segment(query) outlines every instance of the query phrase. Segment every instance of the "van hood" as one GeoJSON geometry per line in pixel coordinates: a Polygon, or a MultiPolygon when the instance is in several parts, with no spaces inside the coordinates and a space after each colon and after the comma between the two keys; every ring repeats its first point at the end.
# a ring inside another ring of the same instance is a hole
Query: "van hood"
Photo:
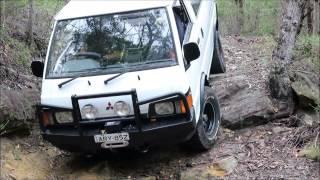
{"type": "MultiPolygon", "coordinates": [[[[109,93],[129,91],[133,89],[136,89],[138,100],[141,101],[148,99],[153,98],[171,93],[177,93],[177,92],[185,94],[189,88],[189,84],[186,79],[184,70],[178,66],[172,66],[174,67],[163,68],[126,73],[110,81],[104,85],[104,81],[118,74],[97,76],[81,77],[74,80],[66,84],[60,88],[57,86],[61,83],[70,79],[71,78],[61,79],[43,79],[41,98],[41,104],[49,106],[67,108],[72,108],[71,96],[75,95],[80,96],[86,95],[105,94],[109,93]]],[[[104,102],[117,101],[117,97],[111,98],[112,100],[104,99],[104,102]]],[[[85,104],[87,102],[79,102],[81,109],[81,104],[85,104]]],[[[131,97],[126,97],[127,99],[131,99],[131,97]]],[[[94,102],[92,98],[90,102],[94,102]]]]}

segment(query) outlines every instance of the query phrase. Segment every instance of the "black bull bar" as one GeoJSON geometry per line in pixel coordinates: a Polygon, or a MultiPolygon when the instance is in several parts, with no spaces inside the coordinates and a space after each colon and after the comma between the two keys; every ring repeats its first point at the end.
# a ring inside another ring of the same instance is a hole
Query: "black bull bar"
{"type": "MultiPolygon", "coordinates": [[[[191,112],[185,95],[181,93],[177,92],[178,93],[172,93],[153,98],[148,99],[143,101],[139,101],[137,94],[136,89],[131,89],[133,90],[120,92],[111,93],[107,93],[91,95],[84,95],[80,96],[74,95],[71,97],[72,105],[72,109],[68,109],[64,108],[48,106],[44,105],[37,105],[37,115],[39,118],[40,124],[43,131],[47,128],[43,126],[42,121],[42,112],[47,110],[48,111],[58,112],[65,111],[72,111],[73,117],[73,123],[65,124],[59,124],[55,119],[54,121],[56,126],[62,126],[67,125],[77,127],[79,131],[79,135],[82,135],[82,130],[81,125],[89,124],[95,122],[82,122],[82,119],[79,104],[79,100],[101,98],[115,96],[131,95],[132,99],[132,103],[134,112],[134,118],[138,131],[142,133],[142,126],[143,126],[141,118],[140,106],[146,104],[150,103],[154,103],[165,100],[169,99],[173,99],[182,100],[186,111],[186,119],[191,119],[191,112]]],[[[109,119],[105,117],[102,122],[113,121],[120,121],[124,119],[120,117],[118,118],[109,119]]]]}

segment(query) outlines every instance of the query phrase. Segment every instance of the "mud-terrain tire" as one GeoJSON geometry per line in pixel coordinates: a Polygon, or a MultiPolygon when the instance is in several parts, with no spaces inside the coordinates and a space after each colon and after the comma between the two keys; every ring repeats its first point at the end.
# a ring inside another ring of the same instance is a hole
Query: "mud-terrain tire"
{"type": "Polygon", "coordinates": [[[214,49],[212,61],[210,70],[210,74],[214,74],[225,73],[226,71],[226,66],[224,60],[224,54],[223,49],[221,43],[219,31],[217,28],[214,34],[214,49]]]}
{"type": "Polygon", "coordinates": [[[198,151],[204,151],[208,150],[213,146],[216,141],[220,125],[221,117],[220,112],[220,108],[218,100],[216,96],[213,91],[213,89],[209,87],[205,87],[205,94],[204,101],[202,105],[201,113],[199,121],[198,121],[195,134],[193,136],[186,144],[190,149],[198,151]]]}

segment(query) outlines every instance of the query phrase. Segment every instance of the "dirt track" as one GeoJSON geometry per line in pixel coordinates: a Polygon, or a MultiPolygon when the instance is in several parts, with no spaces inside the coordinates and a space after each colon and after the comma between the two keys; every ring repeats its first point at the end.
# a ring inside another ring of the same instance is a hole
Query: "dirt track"
{"type": "MultiPolygon", "coordinates": [[[[118,179],[219,179],[223,178],[230,179],[317,179],[320,175],[319,171],[320,167],[319,163],[299,156],[300,144],[293,143],[293,136],[298,129],[295,127],[287,127],[280,121],[274,121],[265,125],[234,131],[226,129],[221,129],[219,139],[214,148],[208,152],[202,153],[193,153],[178,146],[155,148],[146,154],[140,154],[136,152],[128,151],[99,154],[91,157],[86,157],[67,153],[59,150],[46,142],[43,142],[39,134],[39,130],[35,130],[27,137],[9,137],[1,138],[1,179],[8,179],[118,179]],[[219,161],[231,157],[234,166],[229,173],[221,171],[215,163],[219,161]]],[[[236,57],[227,53],[228,58],[234,61],[228,60],[227,66],[233,68],[231,72],[235,72],[238,67],[245,68],[246,63],[242,63],[252,54],[259,54],[263,57],[267,58],[270,51],[266,51],[263,43],[267,43],[263,39],[257,38],[242,39],[231,37],[226,37],[224,43],[227,52],[242,52],[234,54],[236,57]],[[243,44],[251,44],[247,47],[243,47],[243,44]]],[[[268,60],[263,59],[263,62],[268,60]]]]}
{"type": "Polygon", "coordinates": [[[136,179],[146,178],[147,179],[213,179],[217,178],[238,179],[270,179],[274,178],[297,179],[318,179],[320,164],[297,155],[301,148],[292,146],[290,142],[290,135],[294,134],[295,128],[279,127],[272,123],[248,129],[243,129],[235,132],[225,129],[222,132],[219,140],[216,145],[211,151],[204,153],[193,153],[178,146],[170,147],[165,147],[153,149],[148,154],[141,154],[132,151],[128,151],[100,154],[90,157],[86,157],[63,152],[48,144],[38,140],[38,135],[32,135],[27,138],[2,138],[1,145],[1,157],[2,161],[1,172],[2,177],[6,179],[22,179],[24,178],[31,179],[136,179]],[[213,164],[220,160],[232,156],[237,160],[237,167],[229,174],[219,173],[213,164]]]}

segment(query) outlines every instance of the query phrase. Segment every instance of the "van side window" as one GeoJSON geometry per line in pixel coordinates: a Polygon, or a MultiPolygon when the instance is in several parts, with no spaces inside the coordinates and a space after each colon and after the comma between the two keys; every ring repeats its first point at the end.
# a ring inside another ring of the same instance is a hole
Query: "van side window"
{"type": "Polygon", "coordinates": [[[199,8],[202,0],[192,0],[191,4],[192,3],[193,10],[194,8],[195,15],[198,15],[199,8]]]}
{"type": "Polygon", "coordinates": [[[181,45],[183,44],[184,39],[186,31],[189,21],[186,13],[183,7],[179,6],[177,7],[173,7],[173,11],[175,16],[176,23],[179,35],[179,37],[181,45]]]}

